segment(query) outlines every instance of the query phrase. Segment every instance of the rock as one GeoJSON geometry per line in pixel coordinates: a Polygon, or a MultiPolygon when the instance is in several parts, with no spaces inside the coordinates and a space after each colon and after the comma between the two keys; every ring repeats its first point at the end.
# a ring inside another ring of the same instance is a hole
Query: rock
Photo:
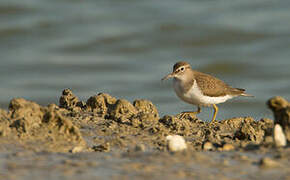
{"type": "Polygon", "coordinates": [[[182,151],[187,149],[187,146],[185,141],[183,137],[178,135],[169,135],[165,137],[167,138],[166,139],[168,143],[168,144],[167,148],[168,146],[169,151],[173,152],[182,151]]]}
{"type": "Polygon", "coordinates": [[[203,145],[203,150],[208,151],[215,149],[214,148],[213,144],[210,142],[205,142],[203,145]]]}
{"type": "Polygon", "coordinates": [[[251,158],[247,157],[249,156],[244,155],[240,155],[239,158],[240,160],[245,161],[251,161],[251,158]]]}
{"type": "Polygon", "coordinates": [[[146,147],[145,146],[144,144],[139,144],[135,146],[135,151],[140,152],[138,151],[145,152],[146,147]]]}
{"type": "Polygon", "coordinates": [[[93,150],[97,152],[109,152],[110,150],[110,143],[107,142],[107,143],[102,144],[95,146],[92,147],[93,150]]]}
{"type": "Polygon", "coordinates": [[[224,144],[222,148],[223,151],[231,151],[235,149],[235,147],[231,144],[224,144]]]}
{"type": "Polygon", "coordinates": [[[77,153],[82,152],[84,148],[82,147],[84,146],[77,146],[73,148],[68,152],[75,153],[77,153]]]}
{"type": "Polygon", "coordinates": [[[290,103],[286,100],[283,98],[279,96],[278,96],[271,98],[267,103],[268,107],[273,111],[275,120],[275,124],[280,124],[281,128],[282,127],[288,141],[290,141],[290,103]]]}
{"type": "Polygon", "coordinates": [[[282,147],[286,146],[286,138],[283,132],[282,127],[278,124],[277,123],[274,127],[274,131],[273,136],[274,134],[274,139],[276,147],[282,147]]]}
{"type": "Polygon", "coordinates": [[[260,167],[265,168],[270,168],[279,167],[280,165],[278,162],[268,157],[265,157],[261,159],[259,163],[260,167]]]}

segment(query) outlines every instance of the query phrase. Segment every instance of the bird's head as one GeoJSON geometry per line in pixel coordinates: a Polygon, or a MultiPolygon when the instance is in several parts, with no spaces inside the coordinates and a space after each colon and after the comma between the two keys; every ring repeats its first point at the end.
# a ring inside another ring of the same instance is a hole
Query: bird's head
{"type": "Polygon", "coordinates": [[[182,61],[180,62],[178,62],[174,64],[172,73],[171,73],[166,76],[162,78],[162,80],[166,80],[170,78],[172,78],[181,79],[181,80],[185,78],[185,75],[191,71],[191,67],[189,63],[182,61]]]}

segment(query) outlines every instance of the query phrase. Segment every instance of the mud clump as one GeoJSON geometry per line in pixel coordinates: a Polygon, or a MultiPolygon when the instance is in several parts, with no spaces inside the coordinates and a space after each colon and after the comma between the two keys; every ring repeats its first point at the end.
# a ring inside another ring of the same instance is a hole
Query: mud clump
{"type": "Polygon", "coordinates": [[[0,137],[2,137],[7,136],[10,132],[8,117],[8,112],[2,109],[0,109],[0,137]]]}
{"type": "Polygon", "coordinates": [[[159,116],[157,108],[156,108],[151,101],[140,99],[133,101],[134,108],[135,107],[138,111],[141,115],[142,114],[152,115],[152,118],[159,119],[159,116]]]}
{"type": "Polygon", "coordinates": [[[71,120],[67,117],[63,116],[62,113],[56,105],[51,105],[47,107],[43,107],[33,102],[20,98],[14,99],[10,102],[9,109],[6,119],[2,120],[1,127],[4,125],[6,132],[1,131],[4,136],[12,138],[17,139],[22,143],[29,142],[30,148],[36,151],[47,151],[66,152],[74,146],[79,145],[85,146],[85,143],[82,137],[78,128],[72,124],[71,120]]]}
{"type": "Polygon", "coordinates": [[[205,123],[201,121],[198,121],[198,119],[180,119],[174,116],[171,116],[165,115],[158,121],[165,127],[163,128],[159,128],[162,129],[166,128],[165,129],[169,130],[170,133],[178,134],[184,136],[192,135],[193,134],[198,133],[198,131],[204,127],[205,123]]]}
{"type": "Polygon", "coordinates": [[[112,108],[109,113],[109,118],[111,118],[119,122],[124,124],[127,123],[131,123],[131,120],[136,116],[137,112],[136,108],[128,101],[124,99],[120,99],[116,101],[116,102],[112,108]]]}
{"type": "Polygon", "coordinates": [[[282,127],[288,141],[289,143],[290,139],[290,103],[286,100],[283,98],[279,96],[278,96],[271,98],[267,103],[268,107],[272,110],[274,114],[275,124],[279,124],[282,127]]]}
{"type": "Polygon", "coordinates": [[[64,89],[62,93],[62,95],[59,100],[59,107],[74,111],[80,111],[82,107],[83,109],[85,106],[85,105],[82,101],[78,101],[80,100],[74,95],[70,89],[64,89]]]}
{"type": "Polygon", "coordinates": [[[86,103],[86,109],[87,111],[95,113],[100,117],[107,119],[109,119],[121,124],[125,124],[136,127],[141,127],[143,128],[148,127],[158,121],[159,115],[157,109],[153,104],[153,103],[147,100],[135,100],[132,105],[129,101],[123,99],[117,99],[105,93],[100,93],[97,95],[89,98],[86,103]]]}
{"type": "MultiPolygon", "coordinates": [[[[258,122],[256,121],[252,118],[246,118],[241,121],[240,120],[242,119],[235,119],[241,122],[240,125],[241,126],[238,126],[236,131],[235,132],[234,138],[236,138],[240,140],[245,140],[250,141],[256,144],[257,144],[261,143],[264,139],[265,131],[263,128],[263,120],[262,120],[258,122]]],[[[272,125],[269,127],[272,128],[272,125]]],[[[228,122],[227,124],[229,124],[228,122]]]]}
{"type": "Polygon", "coordinates": [[[63,116],[53,105],[52,107],[49,107],[43,117],[42,125],[50,131],[48,132],[52,132],[52,134],[59,134],[59,136],[55,136],[55,138],[64,138],[65,141],[72,142],[81,142],[83,141],[82,138],[80,131],[77,127],[73,125],[72,121],[67,117],[63,116]]]}
{"type": "Polygon", "coordinates": [[[42,122],[42,119],[45,112],[44,108],[37,104],[33,102],[25,100],[25,99],[20,98],[18,99],[12,99],[9,106],[9,112],[12,122],[10,126],[10,127],[15,128],[16,128],[17,131],[19,136],[25,135],[28,132],[35,128],[39,127],[42,122]]]}
{"type": "Polygon", "coordinates": [[[112,109],[117,100],[117,99],[112,97],[108,94],[104,93],[99,93],[98,95],[90,97],[87,101],[86,104],[87,111],[93,112],[97,114],[102,117],[105,117],[105,115],[109,114],[111,109],[112,109]]]}

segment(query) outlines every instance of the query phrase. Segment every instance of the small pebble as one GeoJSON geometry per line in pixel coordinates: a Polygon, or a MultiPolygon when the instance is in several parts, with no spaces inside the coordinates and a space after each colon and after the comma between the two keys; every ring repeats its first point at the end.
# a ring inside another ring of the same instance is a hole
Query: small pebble
{"type": "Polygon", "coordinates": [[[268,168],[277,167],[280,165],[278,162],[268,157],[265,157],[261,159],[259,163],[260,165],[260,167],[268,168]]]}
{"type": "Polygon", "coordinates": [[[225,151],[231,151],[235,149],[235,147],[231,144],[224,144],[222,150],[225,151]]]}
{"type": "Polygon", "coordinates": [[[83,147],[81,146],[77,146],[73,148],[68,152],[75,153],[77,153],[82,151],[83,149],[83,147]]]}
{"type": "Polygon", "coordinates": [[[106,142],[106,143],[95,146],[92,147],[93,150],[97,152],[109,152],[110,150],[110,143],[106,142]]]}
{"type": "Polygon", "coordinates": [[[145,148],[146,149],[144,144],[139,144],[135,146],[135,151],[138,151],[145,152],[145,148]]]}
{"type": "Polygon", "coordinates": [[[183,137],[178,135],[168,135],[166,138],[166,139],[168,142],[168,147],[169,151],[174,152],[178,151],[182,151],[188,148],[187,147],[187,146],[185,141],[183,137]]]}
{"type": "Polygon", "coordinates": [[[247,161],[249,161],[250,160],[248,156],[244,155],[241,155],[240,158],[240,160],[247,161]]]}
{"type": "Polygon", "coordinates": [[[278,124],[276,124],[274,128],[274,139],[276,147],[282,147],[286,146],[286,138],[283,132],[282,127],[278,124]]]}
{"type": "Polygon", "coordinates": [[[227,166],[231,165],[230,164],[229,160],[224,159],[223,161],[223,165],[227,166]]]}
{"type": "Polygon", "coordinates": [[[203,144],[203,150],[210,151],[208,150],[213,150],[214,148],[213,144],[211,142],[207,142],[203,144]]]}

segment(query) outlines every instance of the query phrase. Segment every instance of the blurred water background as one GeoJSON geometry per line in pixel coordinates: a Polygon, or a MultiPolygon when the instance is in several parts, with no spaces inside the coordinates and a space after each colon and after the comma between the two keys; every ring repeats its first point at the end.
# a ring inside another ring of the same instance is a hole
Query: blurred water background
{"type": "MultiPolygon", "coordinates": [[[[70,88],[82,101],[99,92],[106,92],[116,97],[131,100],[143,98],[151,100],[157,107],[161,115],[177,113],[195,108],[179,100],[171,87],[171,81],[161,83],[160,79],[171,71],[174,63],[181,60],[189,61],[193,68],[216,76],[233,86],[247,89],[248,93],[255,95],[255,98],[239,98],[220,105],[218,119],[230,118],[237,116],[253,116],[256,120],[265,117],[272,118],[272,113],[267,109],[265,102],[271,97],[278,94],[290,100],[290,1],[280,0],[245,0],[241,1],[225,0],[169,0],[165,1],[147,0],[45,0],[0,0],[0,103],[2,108],[7,108],[10,100],[15,97],[21,97],[38,102],[43,105],[54,103],[58,104],[58,99],[63,88],[70,88]]],[[[211,119],[212,109],[206,108],[199,117],[205,120],[211,119]]]]}

